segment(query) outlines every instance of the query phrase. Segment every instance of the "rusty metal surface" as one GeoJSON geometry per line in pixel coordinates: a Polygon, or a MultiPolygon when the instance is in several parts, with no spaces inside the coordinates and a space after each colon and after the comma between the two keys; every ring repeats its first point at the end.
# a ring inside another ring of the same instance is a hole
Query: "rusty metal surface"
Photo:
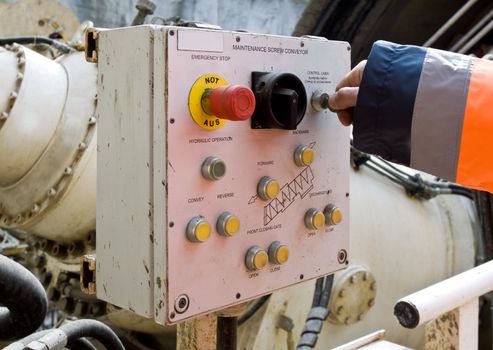
{"type": "Polygon", "coordinates": [[[209,314],[204,316],[203,316],[178,324],[177,329],[177,350],[216,350],[216,337],[217,317],[213,314],[209,314]]]}
{"type": "Polygon", "coordinates": [[[425,326],[425,350],[455,349],[457,345],[459,336],[459,313],[458,308],[452,311],[439,317],[425,326]]]}

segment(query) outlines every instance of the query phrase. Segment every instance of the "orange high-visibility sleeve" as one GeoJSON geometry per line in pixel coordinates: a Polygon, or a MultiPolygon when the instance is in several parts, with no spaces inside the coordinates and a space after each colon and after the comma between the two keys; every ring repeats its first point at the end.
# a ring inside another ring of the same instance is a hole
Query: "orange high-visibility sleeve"
{"type": "Polygon", "coordinates": [[[476,59],[473,64],[468,93],[464,117],[457,170],[457,182],[472,188],[493,192],[493,62],[480,59],[476,59]]]}

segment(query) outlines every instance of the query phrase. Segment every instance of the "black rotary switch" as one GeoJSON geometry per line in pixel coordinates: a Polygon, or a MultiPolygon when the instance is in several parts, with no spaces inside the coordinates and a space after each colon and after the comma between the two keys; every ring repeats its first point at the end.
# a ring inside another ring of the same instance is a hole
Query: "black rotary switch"
{"type": "Polygon", "coordinates": [[[306,91],[303,84],[299,78],[293,74],[289,73],[278,73],[252,72],[252,83],[256,101],[256,107],[253,115],[251,119],[253,129],[266,129],[273,128],[278,129],[295,130],[305,115],[307,104],[307,100],[306,91]]]}

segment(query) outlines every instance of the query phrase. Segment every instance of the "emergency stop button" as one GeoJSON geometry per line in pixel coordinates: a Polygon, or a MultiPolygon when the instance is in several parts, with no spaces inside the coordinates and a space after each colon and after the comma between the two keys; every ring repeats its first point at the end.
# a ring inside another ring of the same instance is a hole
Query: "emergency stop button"
{"type": "Polygon", "coordinates": [[[201,101],[202,107],[205,113],[215,116],[219,118],[234,121],[243,121],[249,119],[252,115],[255,109],[255,97],[252,91],[248,87],[240,85],[230,85],[228,86],[219,86],[215,88],[209,88],[204,91],[201,101]]]}

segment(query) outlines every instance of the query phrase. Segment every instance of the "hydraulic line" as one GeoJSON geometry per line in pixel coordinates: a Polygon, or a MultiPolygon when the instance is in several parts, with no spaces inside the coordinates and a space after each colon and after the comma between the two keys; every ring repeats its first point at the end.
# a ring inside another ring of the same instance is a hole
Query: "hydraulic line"
{"type": "Polygon", "coordinates": [[[25,347],[30,343],[41,338],[45,335],[51,332],[51,330],[44,330],[28,335],[23,338],[12,343],[3,349],[4,350],[24,350],[25,347]]]}
{"type": "Polygon", "coordinates": [[[433,181],[426,180],[419,174],[412,175],[407,173],[391,163],[379,157],[369,155],[352,147],[351,150],[351,156],[353,165],[356,170],[361,166],[365,166],[382,176],[399,185],[405,188],[406,192],[412,196],[421,199],[430,199],[438,195],[451,194],[460,195],[468,198],[473,199],[472,191],[468,188],[438,178],[433,181]]]}
{"type": "Polygon", "coordinates": [[[0,254],[0,304],[6,307],[0,308],[0,340],[4,340],[17,339],[25,336],[35,331],[42,323],[46,315],[48,302],[45,290],[37,278],[29,271],[18,263],[0,254]]]}
{"type": "Polygon", "coordinates": [[[60,330],[66,334],[67,338],[67,344],[70,349],[79,338],[88,337],[96,339],[106,347],[106,349],[117,350],[125,350],[125,348],[120,340],[110,327],[99,321],[86,319],[88,320],[78,320],[65,324],[58,328],[60,330]]]}
{"type": "Polygon", "coordinates": [[[270,294],[263,296],[257,300],[255,302],[252,306],[241,315],[238,319],[238,326],[240,326],[246,322],[253,316],[254,316],[256,312],[264,306],[271,296],[271,294],[270,294]]]}
{"type": "Polygon", "coordinates": [[[72,350],[97,350],[97,349],[90,341],[85,338],[79,338],[81,339],[77,339],[69,349],[72,350]]]}
{"type": "Polygon", "coordinates": [[[316,280],[313,298],[312,305],[312,307],[315,307],[320,305],[320,298],[321,298],[324,281],[324,277],[321,277],[316,280]]]}
{"type": "MultiPolygon", "coordinates": [[[[43,330],[32,334],[14,342],[7,346],[2,350],[24,350],[31,342],[38,341],[46,335],[52,333],[52,328],[47,330],[43,330]]],[[[97,348],[85,338],[81,338],[76,340],[70,348],[70,350],[97,350],[97,348]]]]}
{"type": "Polygon", "coordinates": [[[22,37],[18,37],[0,38],[0,46],[11,45],[15,43],[22,45],[31,44],[46,44],[53,47],[58,50],[62,53],[68,53],[74,51],[73,48],[57,40],[42,36],[24,36],[22,37]]]}
{"type": "Polygon", "coordinates": [[[309,312],[298,344],[296,348],[298,350],[307,350],[315,348],[318,338],[323,326],[324,322],[327,318],[330,312],[328,308],[334,278],[333,274],[323,278],[317,279],[314,292],[313,305],[309,312]]]}
{"type": "Polygon", "coordinates": [[[326,277],[325,283],[321,297],[320,302],[320,306],[324,306],[328,308],[328,304],[330,299],[334,278],[333,274],[326,277]]]}

